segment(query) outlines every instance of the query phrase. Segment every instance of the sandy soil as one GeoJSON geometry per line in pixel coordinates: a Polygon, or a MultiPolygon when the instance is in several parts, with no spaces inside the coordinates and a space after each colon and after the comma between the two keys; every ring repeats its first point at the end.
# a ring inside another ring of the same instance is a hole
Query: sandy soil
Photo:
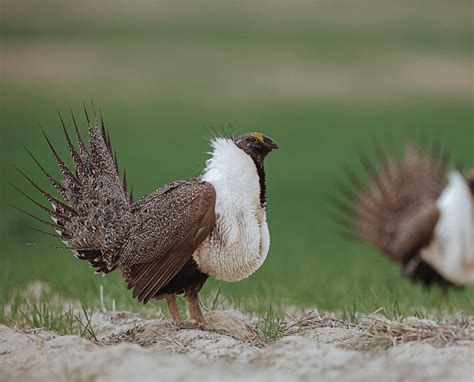
{"type": "Polygon", "coordinates": [[[283,337],[268,344],[256,328],[255,321],[234,310],[210,311],[205,316],[212,331],[203,331],[192,328],[178,330],[166,319],[146,319],[138,315],[126,312],[94,312],[93,321],[98,343],[75,336],[62,336],[44,329],[24,330],[0,326],[0,380],[25,381],[130,381],[134,380],[185,381],[296,381],[318,380],[331,381],[364,381],[373,380],[396,381],[470,381],[474,372],[474,327],[471,322],[459,330],[454,326],[437,324],[431,321],[411,319],[400,322],[391,322],[375,318],[358,325],[352,325],[327,316],[321,316],[314,311],[297,318],[280,323],[283,337]],[[376,345],[388,340],[383,346],[376,345]]]}

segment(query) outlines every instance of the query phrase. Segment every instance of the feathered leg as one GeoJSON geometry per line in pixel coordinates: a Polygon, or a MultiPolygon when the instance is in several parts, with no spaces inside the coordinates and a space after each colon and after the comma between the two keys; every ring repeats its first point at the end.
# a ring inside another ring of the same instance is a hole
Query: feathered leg
{"type": "Polygon", "coordinates": [[[168,306],[168,311],[171,318],[177,326],[181,326],[182,320],[177,303],[177,299],[176,294],[166,294],[165,298],[168,306]]]}
{"type": "Polygon", "coordinates": [[[205,327],[205,320],[201,309],[200,304],[198,293],[198,288],[192,288],[185,291],[185,297],[187,302],[189,318],[195,320],[198,326],[202,329],[205,327]]]}

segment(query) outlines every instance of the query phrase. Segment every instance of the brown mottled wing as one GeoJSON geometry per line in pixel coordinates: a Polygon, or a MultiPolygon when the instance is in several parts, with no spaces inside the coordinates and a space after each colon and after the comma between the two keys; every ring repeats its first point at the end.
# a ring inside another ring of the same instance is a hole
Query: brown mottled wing
{"type": "Polygon", "coordinates": [[[426,245],[430,242],[433,235],[434,229],[440,217],[440,212],[435,202],[427,200],[411,209],[411,214],[407,213],[398,227],[397,232],[393,240],[386,245],[386,252],[398,259],[402,259],[416,250],[426,245]]]}
{"type": "Polygon", "coordinates": [[[156,191],[138,203],[134,212],[134,223],[131,228],[121,256],[121,266],[129,269],[127,277],[128,287],[133,289],[133,296],[145,303],[155,296],[179,271],[186,263],[199,245],[212,231],[215,221],[214,209],[216,197],[214,187],[209,183],[194,178],[194,180],[176,182],[156,191]]]}
{"type": "Polygon", "coordinates": [[[395,260],[401,261],[415,251],[429,243],[435,226],[439,218],[439,212],[436,206],[436,200],[441,193],[444,185],[444,172],[442,164],[412,146],[408,146],[403,160],[390,159],[383,162],[379,170],[375,171],[367,162],[366,166],[371,178],[371,183],[360,191],[354,202],[354,208],[352,212],[353,227],[359,238],[379,249],[395,260]]]}

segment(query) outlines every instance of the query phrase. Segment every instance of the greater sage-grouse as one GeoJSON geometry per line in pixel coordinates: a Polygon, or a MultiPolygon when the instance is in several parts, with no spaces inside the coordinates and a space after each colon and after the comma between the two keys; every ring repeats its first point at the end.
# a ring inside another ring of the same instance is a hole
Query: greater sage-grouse
{"type": "Polygon", "coordinates": [[[61,121],[75,170],[70,170],[57,153],[46,135],[46,140],[56,160],[63,177],[63,182],[56,181],[30,152],[31,156],[63,200],[38,187],[27,175],[20,171],[52,205],[52,210],[38,204],[50,215],[54,222],[41,221],[54,228],[58,236],[79,259],[85,260],[102,275],[120,268],[129,289],[133,288],[133,296],[145,304],[151,299],[166,299],[171,318],[177,323],[182,322],[175,295],[184,293],[190,317],[203,327],[204,319],[199,302],[198,293],[209,276],[226,281],[237,281],[248,277],[262,265],[269,250],[270,240],[266,217],[266,201],[264,160],[271,151],[279,147],[276,142],[260,133],[250,133],[236,138],[218,137],[211,139],[212,151],[203,171],[198,177],[173,182],[160,188],[134,203],[127,189],[126,180],[120,180],[116,157],[113,153],[108,133],[101,118],[90,119],[86,112],[88,126],[89,146],[82,139],[77,124],[72,115],[77,137],[77,148],[72,142],[61,117],[61,121]]]}
{"type": "Polygon", "coordinates": [[[437,283],[444,288],[450,285],[462,286],[474,283],[474,205],[473,201],[474,185],[474,171],[465,177],[458,171],[446,172],[447,163],[446,159],[436,158],[413,145],[408,145],[403,158],[388,158],[378,149],[380,163],[377,170],[367,159],[362,159],[370,179],[369,184],[363,185],[361,181],[350,175],[352,186],[356,191],[355,195],[350,196],[351,202],[342,207],[350,217],[349,224],[358,239],[373,246],[403,265],[404,273],[409,279],[420,282],[427,287],[437,283]]]}

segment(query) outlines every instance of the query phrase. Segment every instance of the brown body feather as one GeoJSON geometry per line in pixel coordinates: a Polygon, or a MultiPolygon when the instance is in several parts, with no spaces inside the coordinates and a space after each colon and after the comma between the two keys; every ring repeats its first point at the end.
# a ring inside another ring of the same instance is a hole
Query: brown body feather
{"type": "Polygon", "coordinates": [[[122,266],[130,266],[130,275],[128,279],[128,287],[134,289],[133,296],[145,303],[157,295],[161,294],[160,290],[167,285],[186,264],[190,260],[193,253],[201,243],[211,232],[215,222],[214,210],[215,204],[215,192],[212,185],[197,179],[175,182],[161,189],[146,197],[132,209],[132,215],[135,222],[129,230],[127,239],[124,245],[120,261],[122,266]]]}

